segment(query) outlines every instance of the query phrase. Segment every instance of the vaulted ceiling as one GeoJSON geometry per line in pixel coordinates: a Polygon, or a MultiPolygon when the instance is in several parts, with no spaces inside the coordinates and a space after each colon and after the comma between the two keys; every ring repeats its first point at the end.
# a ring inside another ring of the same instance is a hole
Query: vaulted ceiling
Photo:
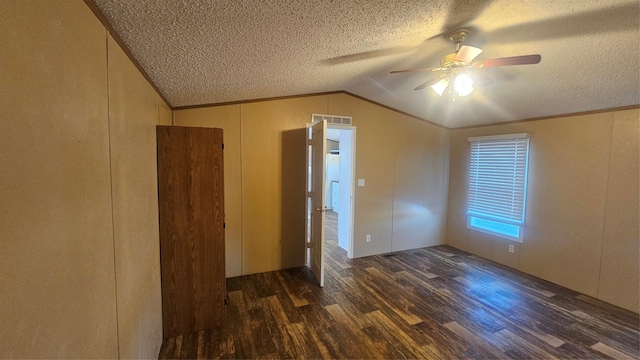
{"type": "Polygon", "coordinates": [[[133,56],[172,107],[219,103],[343,90],[448,127],[476,125],[635,105],[640,104],[640,0],[634,0],[360,0],[93,0],[133,56]],[[452,101],[450,96],[439,96],[428,87],[417,91],[412,90],[430,78],[430,72],[390,74],[392,70],[439,66],[441,57],[456,50],[446,35],[457,28],[468,28],[472,34],[462,43],[484,49],[478,60],[518,55],[541,54],[540,64],[478,69],[473,71],[493,80],[487,84],[478,84],[472,95],[452,101]]]}

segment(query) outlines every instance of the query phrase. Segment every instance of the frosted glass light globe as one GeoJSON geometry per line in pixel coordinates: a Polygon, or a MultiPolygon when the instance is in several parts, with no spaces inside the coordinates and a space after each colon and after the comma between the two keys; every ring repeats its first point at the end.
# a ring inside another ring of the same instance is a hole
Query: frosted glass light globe
{"type": "Polygon", "coordinates": [[[472,78],[465,74],[462,74],[457,76],[454,82],[454,88],[458,95],[462,97],[469,95],[474,89],[473,86],[473,82],[472,78]]]}

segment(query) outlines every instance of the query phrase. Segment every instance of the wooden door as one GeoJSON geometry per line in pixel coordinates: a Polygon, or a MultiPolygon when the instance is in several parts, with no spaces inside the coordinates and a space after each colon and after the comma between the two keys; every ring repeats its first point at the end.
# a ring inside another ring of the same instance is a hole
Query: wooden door
{"type": "Polygon", "coordinates": [[[324,230],[326,202],[325,198],[326,144],[326,131],[327,127],[326,120],[324,120],[312,126],[311,137],[311,207],[310,212],[311,216],[310,223],[310,263],[313,274],[322,288],[324,285],[324,230]]]}
{"type": "Polygon", "coordinates": [[[157,126],[158,183],[163,316],[164,337],[171,337],[220,326],[223,319],[226,294],[225,275],[223,176],[223,154],[222,129],[164,126],[157,126]]]}

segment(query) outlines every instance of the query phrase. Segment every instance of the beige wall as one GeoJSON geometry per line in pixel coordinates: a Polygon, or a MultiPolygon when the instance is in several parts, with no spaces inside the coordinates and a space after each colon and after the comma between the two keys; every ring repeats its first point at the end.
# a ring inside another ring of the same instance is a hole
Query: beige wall
{"type": "Polygon", "coordinates": [[[305,127],[313,113],[352,116],[357,130],[356,178],[365,178],[367,186],[356,188],[354,257],[406,249],[444,243],[448,165],[448,143],[447,130],[409,117],[346,94],[336,94],[174,111],[174,125],[221,127],[225,135],[225,184],[227,264],[227,277],[304,265],[304,235],[305,127]],[[365,234],[372,234],[372,243],[365,243],[365,234]],[[381,150],[380,143],[391,145],[381,150]]]}
{"type": "Polygon", "coordinates": [[[248,274],[304,265],[305,243],[305,175],[306,159],[305,124],[310,121],[311,113],[321,113],[326,109],[327,95],[243,104],[241,123],[242,148],[243,238],[244,245],[243,270],[248,274]]]}
{"type": "Polygon", "coordinates": [[[446,228],[446,217],[448,185],[449,157],[449,131],[416,119],[397,121],[395,155],[393,226],[393,251],[403,250],[436,245],[444,243],[446,228]]]}
{"type": "Polygon", "coordinates": [[[83,2],[1,1],[0,44],[0,108],[2,112],[0,147],[0,234],[0,355],[5,358],[117,357],[117,347],[113,237],[111,206],[105,29],[83,2]]]}
{"type": "Polygon", "coordinates": [[[347,94],[336,94],[329,97],[328,114],[352,116],[353,125],[357,127],[355,179],[365,179],[365,186],[355,188],[354,257],[358,257],[435,245],[444,243],[446,220],[448,174],[448,130],[356,98],[347,94]],[[371,243],[365,241],[366,235],[371,235],[371,243]]]}
{"type": "Polygon", "coordinates": [[[454,130],[450,131],[451,141],[447,238],[448,244],[581,292],[638,312],[639,273],[638,269],[638,133],[639,119],[638,110],[628,110],[483,127],[454,130]],[[531,136],[526,214],[524,240],[521,245],[466,229],[466,192],[468,161],[468,137],[495,134],[517,133],[526,132],[531,136]],[[515,244],[515,254],[508,253],[508,244],[515,244]]]}
{"type": "Polygon", "coordinates": [[[161,343],[160,298],[154,125],[159,121],[171,123],[171,111],[135,69],[112,40],[108,40],[106,30],[83,1],[5,1],[0,2],[1,23],[0,82],[0,107],[3,113],[0,135],[0,212],[0,255],[0,356],[4,358],[79,358],[156,357],[161,343]]]}
{"type": "Polygon", "coordinates": [[[614,112],[612,134],[611,151],[605,209],[604,230],[600,279],[598,290],[598,298],[640,313],[639,299],[640,295],[639,283],[640,261],[640,233],[639,223],[640,173],[639,169],[640,159],[640,114],[638,110],[614,112]]]}
{"type": "Polygon", "coordinates": [[[119,352],[120,358],[148,358],[157,356],[162,339],[162,312],[160,274],[159,233],[157,195],[156,124],[171,125],[170,110],[113,39],[108,36],[108,69],[113,219],[117,298],[119,352]]]}

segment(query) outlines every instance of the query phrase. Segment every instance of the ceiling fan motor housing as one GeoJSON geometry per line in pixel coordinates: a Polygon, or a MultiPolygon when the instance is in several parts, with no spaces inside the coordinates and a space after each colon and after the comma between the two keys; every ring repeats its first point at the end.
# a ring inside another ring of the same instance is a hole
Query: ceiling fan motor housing
{"type": "Polygon", "coordinates": [[[450,69],[467,66],[465,65],[467,64],[463,62],[455,59],[457,53],[452,53],[445,55],[441,60],[441,67],[449,69],[450,69]]]}
{"type": "Polygon", "coordinates": [[[456,43],[456,47],[459,47],[459,44],[465,40],[469,35],[470,34],[470,30],[466,29],[458,29],[447,36],[448,39],[453,42],[456,43]]]}

